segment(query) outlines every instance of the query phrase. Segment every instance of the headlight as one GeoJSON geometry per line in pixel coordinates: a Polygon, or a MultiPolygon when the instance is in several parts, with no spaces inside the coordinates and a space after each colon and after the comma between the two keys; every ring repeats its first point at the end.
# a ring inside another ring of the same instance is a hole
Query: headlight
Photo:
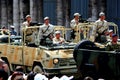
{"type": "Polygon", "coordinates": [[[54,58],[56,59],[53,59],[53,64],[58,64],[59,63],[59,59],[58,58],[54,58]]]}

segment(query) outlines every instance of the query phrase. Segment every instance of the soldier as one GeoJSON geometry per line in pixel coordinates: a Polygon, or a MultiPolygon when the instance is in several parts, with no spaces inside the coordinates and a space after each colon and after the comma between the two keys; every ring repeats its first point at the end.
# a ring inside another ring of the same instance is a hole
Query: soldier
{"type": "Polygon", "coordinates": [[[94,37],[93,41],[101,43],[101,42],[105,42],[106,40],[106,35],[108,32],[108,23],[105,19],[105,15],[102,11],[100,14],[99,12],[99,19],[95,22],[95,26],[93,27],[93,31],[92,36],[94,36],[93,39],[94,37]],[[103,41],[103,39],[104,39],[104,40],[103,41]]]}
{"type": "Polygon", "coordinates": [[[26,21],[22,23],[21,29],[21,33],[23,37],[24,31],[25,29],[30,26],[31,21],[31,17],[32,16],[28,15],[25,17],[26,21]]]}
{"type": "Polygon", "coordinates": [[[71,20],[70,25],[72,29],[76,29],[75,28],[79,23],[80,14],[78,13],[74,13],[74,18],[75,19],[71,20]]]}
{"type": "Polygon", "coordinates": [[[10,26],[11,30],[10,31],[10,35],[15,35],[16,37],[17,33],[14,29],[15,27],[14,26],[10,26]]]}
{"type": "Polygon", "coordinates": [[[80,16],[82,16],[79,13],[74,13],[74,19],[73,20],[71,20],[70,24],[71,28],[72,28],[71,37],[72,39],[75,39],[75,37],[76,36],[75,33],[80,31],[80,37],[81,37],[81,39],[83,39],[83,34],[82,33],[83,33],[83,30],[81,28],[79,28],[79,26],[78,26],[80,22],[79,21],[80,21],[80,16]],[[79,30],[80,29],[80,30],[79,30]]]}
{"type": "Polygon", "coordinates": [[[117,34],[113,34],[112,37],[112,41],[107,43],[106,48],[106,50],[111,51],[117,50],[115,51],[120,50],[120,44],[118,44],[118,38],[117,34]]]}
{"type": "Polygon", "coordinates": [[[61,37],[60,31],[56,31],[55,33],[55,37],[53,39],[53,44],[61,44],[65,43],[65,39],[61,37]]]}
{"type": "Polygon", "coordinates": [[[3,26],[0,32],[0,35],[9,35],[9,30],[4,26],[3,26]]]}
{"type": "Polygon", "coordinates": [[[107,41],[111,41],[113,32],[113,30],[109,30],[108,36],[107,37],[107,41]]]}
{"type": "Polygon", "coordinates": [[[41,27],[40,25],[38,36],[38,43],[40,43],[40,45],[45,45],[46,43],[46,39],[48,39],[52,41],[54,30],[54,26],[48,22],[50,21],[49,18],[50,17],[45,17],[44,19],[44,23],[41,27]]]}
{"type": "Polygon", "coordinates": [[[22,25],[20,29],[21,29],[20,33],[22,36],[22,41],[27,44],[27,42],[25,42],[24,38],[25,40],[25,36],[24,36],[26,28],[30,26],[31,21],[31,17],[32,16],[28,15],[25,17],[26,21],[22,23],[22,25]]]}
{"type": "Polygon", "coordinates": [[[32,20],[30,15],[27,15],[25,18],[26,20],[27,21],[23,22],[22,27],[23,28],[29,27],[30,26],[31,20],[32,20]]]}

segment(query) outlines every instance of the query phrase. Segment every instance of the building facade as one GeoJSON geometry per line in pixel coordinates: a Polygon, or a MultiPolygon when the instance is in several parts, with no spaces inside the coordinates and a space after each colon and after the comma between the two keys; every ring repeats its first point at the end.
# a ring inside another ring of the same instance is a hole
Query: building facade
{"type": "MultiPolygon", "coordinates": [[[[45,16],[49,16],[52,24],[57,25],[62,25],[68,27],[69,27],[69,23],[72,18],[73,18],[73,14],[76,12],[79,12],[85,20],[89,18],[94,21],[95,20],[98,18],[98,13],[102,11],[106,13],[108,20],[110,20],[114,21],[115,17],[119,17],[120,15],[119,13],[120,11],[118,8],[118,4],[120,1],[118,0],[84,0],[0,0],[0,27],[6,26],[5,27],[9,28],[10,25],[14,25],[17,32],[20,32],[19,29],[22,23],[25,19],[25,16],[28,14],[30,14],[33,22],[43,23],[43,19],[45,16]],[[111,11],[109,10],[113,10],[112,14],[111,11]],[[113,2],[114,4],[111,3],[113,2]],[[115,4],[116,6],[113,5],[115,4]],[[113,8],[115,7],[116,9],[113,8]],[[114,14],[115,12],[115,16],[114,14]]],[[[117,21],[115,22],[119,23],[119,21],[117,21]]]]}

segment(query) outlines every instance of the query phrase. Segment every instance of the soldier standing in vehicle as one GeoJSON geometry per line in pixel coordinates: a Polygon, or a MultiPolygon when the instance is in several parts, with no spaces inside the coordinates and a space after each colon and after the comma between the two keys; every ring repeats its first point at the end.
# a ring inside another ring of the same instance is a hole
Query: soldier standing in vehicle
{"type": "Polygon", "coordinates": [[[112,34],[112,41],[107,43],[106,48],[106,50],[110,51],[119,50],[120,50],[120,44],[118,44],[118,38],[117,34],[112,34]]]}
{"type": "Polygon", "coordinates": [[[45,17],[44,20],[44,24],[40,26],[38,36],[38,43],[40,43],[40,45],[46,45],[46,39],[48,39],[52,41],[53,37],[54,30],[54,26],[48,22],[50,21],[49,18],[50,17],[45,17]]]}
{"type": "Polygon", "coordinates": [[[106,40],[106,36],[108,32],[108,23],[105,19],[105,13],[101,12],[100,14],[99,12],[99,19],[95,22],[95,26],[93,28],[93,33],[92,34],[94,43],[95,42],[99,42],[99,43],[107,41],[106,40]],[[104,39],[104,40],[103,41],[103,39],[104,39]]]}
{"type": "Polygon", "coordinates": [[[26,21],[22,23],[21,30],[21,34],[23,37],[24,32],[27,27],[30,27],[31,20],[32,20],[30,15],[28,15],[25,17],[26,21]]]}
{"type": "Polygon", "coordinates": [[[74,19],[73,20],[71,20],[70,25],[72,29],[71,36],[72,39],[75,39],[76,36],[76,34],[75,34],[77,32],[80,33],[80,38],[83,39],[83,34],[82,33],[83,33],[83,30],[81,28],[79,28],[80,26],[79,25],[80,22],[79,21],[80,21],[80,16],[82,16],[79,13],[74,13],[74,19]],[[79,30],[80,29],[80,30],[79,30]]]}
{"type": "Polygon", "coordinates": [[[32,19],[30,15],[28,15],[25,17],[26,21],[24,23],[23,21],[22,28],[24,28],[29,27],[32,19]]]}
{"type": "Polygon", "coordinates": [[[25,17],[26,21],[22,23],[21,29],[20,34],[21,32],[23,42],[27,44],[26,45],[29,43],[25,42],[24,38],[25,40],[25,36],[24,35],[27,27],[30,27],[31,20],[32,20],[30,15],[28,15],[25,17]]]}
{"type": "Polygon", "coordinates": [[[53,44],[62,44],[66,42],[64,38],[61,37],[60,31],[56,31],[55,33],[55,37],[53,39],[53,44]]]}

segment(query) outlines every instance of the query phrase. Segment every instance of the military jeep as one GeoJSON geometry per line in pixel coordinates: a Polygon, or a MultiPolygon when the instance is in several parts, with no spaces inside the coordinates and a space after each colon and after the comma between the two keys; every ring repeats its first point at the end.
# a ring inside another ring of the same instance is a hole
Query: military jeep
{"type": "Polygon", "coordinates": [[[64,45],[60,45],[44,46],[39,46],[39,50],[40,52],[38,57],[40,58],[38,60],[37,58],[34,62],[33,67],[32,65],[32,70],[36,72],[44,72],[50,75],[55,74],[53,75],[58,74],[63,74],[76,73],[77,69],[76,68],[76,64],[73,58],[73,54],[72,54],[74,46],[76,45],[74,44],[62,44],[64,45]]]}
{"type": "MultiPolygon", "coordinates": [[[[23,39],[19,41],[24,42],[18,45],[13,42],[9,44],[9,43],[4,43],[0,44],[0,57],[6,61],[9,62],[10,68],[11,70],[15,70],[16,66],[23,66],[26,70],[26,72],[30,71],[39,72],[43,73],[47,75],[64,74],[76,73],[77,70],[76,65],[76,64],[73,58],[73,52],[74,46],[77,44],[73,43],[67,43],[59,45],[54,44],[43,46],[35,46],[37,47],[28,46],[28,44],[33,44],[36,39],[35,37],[37,36],[38,30],[39,27],[37,26],[32,27],[32,26],[26,29],[25,28],[24,34],[21,38],[23,39]]],[[[63,30],[62,34],[63,33],[64,35],[64,27],[58,27],[54,30],[63,30]]],[[[9,35],[7,39],[9,41],[9,35]]],[[[62,36],[64,36],[63,34],[62,36]]],[[[14,37],[13,39],[15,39],[14,37]]]]}
{"type": "MultiPolygon", "coordinates": [[[[50,44],[52,43],[48,40],[46,45],[42,46],[43,45],[39,45],[37,48],[37,52],[39,53],[36,53],[36,57],[33,62],[32,70],[35,72],[43,72],[48,75],[63,74],[76,73],[77,69],[76,68],[76,64],[73,58],[73,54],[72,54],[74,47],[76,44],[77,43],[72,43],[58,44],[60,45],[54,44],[50,44]]],[[[62,37],[66,36],[63,34],[65,34],[65,30],[71,30],[68,28],[66,28],[62,26],[55,26],[55,31],[57,30],[61,31],[61,35],[62,37]]],[[[30,31],[35,30],[34,32],[35,33],[31,32],[32,33],[31,35],[35,36],[34,34],[38,34],[38,28],[40,27],[31,27],[31,28],[29,27],[26,33],[27,34],[28,34],[28,31],[30,34],[30,31]]],[[[32,41],[35,42],[33,41],[38,39],[35,39],[31,36],[29,37],[31,38],[27,38],[23,41],[27,41],[31,43],[32,41]]],[[[27,36],[29,35],[25,35],[27,36]]]]}

